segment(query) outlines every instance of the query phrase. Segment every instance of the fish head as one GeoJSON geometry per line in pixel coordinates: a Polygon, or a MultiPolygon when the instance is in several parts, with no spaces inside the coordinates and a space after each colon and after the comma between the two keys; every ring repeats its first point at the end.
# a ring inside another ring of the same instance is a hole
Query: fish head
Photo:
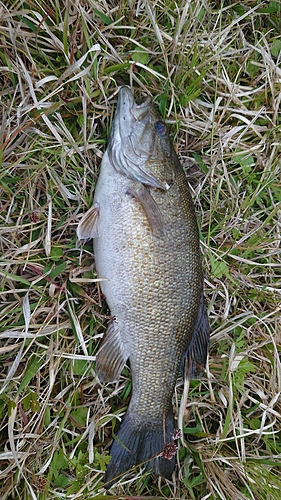
{"type": "Polygon", "coordinates": [[[150,99],[146,99],[142,104],[136,104],[132,93],[129,88],[124,86],[120,88],[116,112],[112,126],[108,147],[108,154],[111,162],[116,170],[131,179],[149,187],[161,189],[167,191],[173,183],[175,178],[175,165],[178,161],[176,154],[169,136],[167,127],[156,109],[150,99]]]}

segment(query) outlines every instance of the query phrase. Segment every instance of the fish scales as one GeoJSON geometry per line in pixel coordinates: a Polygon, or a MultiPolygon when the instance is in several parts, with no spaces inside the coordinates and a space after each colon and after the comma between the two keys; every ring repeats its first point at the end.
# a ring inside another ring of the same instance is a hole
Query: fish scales
{"type": "Polygon", "coordinates": [[[165,125],[150,101],[137,106],[129,89],[121,87],[118,102],[107,151],[104,154],[95,193],[93,206],[78,225],[79,238],[94,237],[95,262],[98,277],[106,280],[99,283],[113,316],[97,356],[97,370],[100,381],[109,382],[118,378],[125,363],[129,358],[132,377],[132,394],[130,404],[111,449],[111,458],[105,478],[110,487],[116,478],[134,466],[143,462],[157,474],[170,478],[176,460],[158,457],[150,460],[162,451],[166,443],[170,442],[174,429],[172,398],[180,366],[186,365],[190,376],[196,376],[205,366],[209,337],[209,326],[203,296],[203,279],[198,230],[193,204],[185,174],[171,143],[165,125]]]}

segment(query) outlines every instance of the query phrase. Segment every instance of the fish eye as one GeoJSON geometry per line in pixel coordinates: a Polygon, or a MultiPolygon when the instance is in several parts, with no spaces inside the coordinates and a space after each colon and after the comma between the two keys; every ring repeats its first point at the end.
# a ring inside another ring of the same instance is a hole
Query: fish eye
{"type": "Polygon", "coordinates": [[[162,121],[157,121],[155,124],[155,128],[157,133],[159,134],[157,135],[164,136],[166,132],[166,126],[164,122],[162,121]]]}

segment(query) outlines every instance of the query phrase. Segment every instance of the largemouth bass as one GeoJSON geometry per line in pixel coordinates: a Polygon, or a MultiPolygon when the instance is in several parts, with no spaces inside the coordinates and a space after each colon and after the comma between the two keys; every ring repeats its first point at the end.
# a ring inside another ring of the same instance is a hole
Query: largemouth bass
{"type": "Polygon", "coordinates": [[[77,232],[80,239],[94,238],[95,265],[98,277],[104,279],[100,285],[111,312],[112,318],[97,355],[96,366],[99,379],[103,382],[112,382],[118,378],[126,361],[130,361],[132,380],[132,394],[130,403],[111,449],[111,458],[105,477],[108,486],[114,483],[116,477],[143,462],[157,474],[169,479],[174,469],[175,457],[166,458],[160,455],[166,444],[171,441],[174,430],[172,399],[179,370],[185,371],[191,379],[204,372],[209,340],[209,324],[203,296],[203,279],[197,222],[187,180],[169,137],[167,127],[150,101],[137,105],[129,88],[121,87],[118,102],[107,149],[103,156],[100,173],[95,191],[93,207],[85,214],[78,226],[77,232]]]}

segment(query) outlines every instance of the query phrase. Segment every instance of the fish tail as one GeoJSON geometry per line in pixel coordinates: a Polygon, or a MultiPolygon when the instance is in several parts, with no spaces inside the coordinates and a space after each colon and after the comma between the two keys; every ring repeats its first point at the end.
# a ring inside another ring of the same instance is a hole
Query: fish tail
{"type": "Polygon", "coordinates": [[[169,479],[171,477],[175,464],[175,448],[174,453],[168,453],[168,458],[164,458],[160,455],[168,448],[166,445],[172,441],[172,436],[174,432],[174,423],[172,407],[168,416],[163,416],[162,421],[157,423],[147,422],[140,424],[133,413],[127,412],[122,422],[119,430],[110,450],[111,459],[106,471],[105,480],[105,487],[108,489],[126,473],[136,466],[140,465],[148,469],[152,469],[156,474],[169,479]]]}

